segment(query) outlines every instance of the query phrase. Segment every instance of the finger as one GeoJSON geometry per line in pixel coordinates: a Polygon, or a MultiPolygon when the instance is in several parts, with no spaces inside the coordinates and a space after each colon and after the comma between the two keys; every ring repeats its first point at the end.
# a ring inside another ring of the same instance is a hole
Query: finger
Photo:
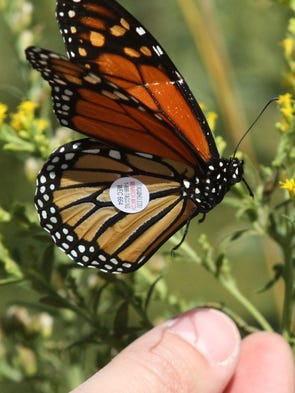
{"type": "Polygon", "coordinates": [[[212,309],[201,309],[190,311],[153,329],[134,342],[119,354],[113,361],[71,393],[118,393],[151,393],[166,393],[187,392],[194,393],[221,393],[233,375],[238,359],[240,344],[240,338],[237,328],[229,318],[219,311],[212,309]]]}
{"type": "Polygon", "coordinates": [[[225,393],[259,393],[263,392],[272,393],[295,393],[295,380],[293,356],[289,346],[283,338],[278,334],[267,332],[259,332],[249,336],[242,342],[241,349],[241,354],[240,361],[233,379],[227,389],[225,393]]]}

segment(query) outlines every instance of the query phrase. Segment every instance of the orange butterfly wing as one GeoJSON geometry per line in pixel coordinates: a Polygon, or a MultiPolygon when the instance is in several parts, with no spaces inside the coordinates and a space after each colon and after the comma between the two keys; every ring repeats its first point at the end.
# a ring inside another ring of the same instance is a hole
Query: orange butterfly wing
{"type": "MultiPolygon", "coordinates": [[[[163,154],[162,146],[157,143],[157,136],[161,135],[164,145],[171,146],[180,151],[182,157],[195,166],[211,159],[219,157],[215,144],[206,120],[200,108],[183,78],[160,45],[150,33],[131,15],[115,1],[102,0],[96,1],[66,1],[57,0],[56,14],[70,60],[70,65],[64,64],[65,68],[57,66],[55,70],[53,60],[51,67],[63,79],[63,72],[68,73],[71,66],[75,63],[85,67],[74,73],[75,82],[81,81],[82,77],[81,73],[88,71],[105,80],[111,82],[119,88],[122,96],[131,97],[136,104],[132,109],[128,104],[129,114],[144,125],[150,130],[149,137],[143,138],[144,151],[154,154],[163,154]],[[142,107],[146,109],[145,114],[140,113],[137,109],[142,107]],[[155,116],[146,116],[147,109],[155,116]]],[[[90,92],[96,92],[95,86],[88,86],[88,89],[81,89],[75,84],[76,100],[72,100],[72,104],[76,104],[79,115],[73,118],[71,126],[77,130],[105,141],[105,135],[109,127],[93,127],[93,119],[83,115],[83,106],[91,106],[94,112],[98,111],[103,106],[106,99],[90,92]]],[[[124,125],[124,115],[120,119],[115,108],[117,123],[124,125]]],[[[126,129],[123,134],[126,138],[134,140],[133,136],[126,129]]],[[[108,115],[112,116],[112,106],[108,111],[104,111],[107,123],[108,115]]],[[[170,153],[167,157],[177,159],[174,153],[170,153]]],[[[139,150],[130,142],[130,148],[139,150]]]]}
{"type": "Polygon", "coordinates": [[[159,116],[159,112],[153,111],[123,89],[106,80],[100,76],[93,73],[83,66],[71,62],[66,58],[53,52],[35,47],[28,47],[26,51],[27,58],[35,69],[41,72],[42,76],[48,81],[52,88],[52,95],[55,113],[63,126],[67,126],[111,145],[158,155],[187,163],[193,166],[197,165],[194,150],[187,144],[182,143],[173,127],[159,116]]]}

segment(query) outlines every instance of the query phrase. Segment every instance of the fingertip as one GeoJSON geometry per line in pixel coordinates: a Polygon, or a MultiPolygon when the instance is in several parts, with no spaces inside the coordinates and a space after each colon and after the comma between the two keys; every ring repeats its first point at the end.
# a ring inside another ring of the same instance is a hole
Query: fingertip
{"type": "Polygon", "coordinates": [[[238,329],[232,320],[225,314],[215,309],[203,308],[204,309],[193,310],[186,313],[177,319],[170,328],[170,331],[175,333],[194,346],[199,352],[203,354],[210,364],[215,365],[220,365],[231,362],[238,355],[240,343],[240,337],[238,329]]]}
{"type": "Polygon", "coordinates": [[[122,351],[112,362],[90,379],[84,385],[71,393],[89,393],[96,392],[99,386],[100,393],[110,393],[119,391],[131,393],[144,392],[163,393],[193,391],[197,393],[207,393],[221,392],[228,383],[234,372],[238,359],[240,339],[237,328],[229,318],[219,311],[210,309],[196,309],[183,314],[176,318],[156,327],[138,339],[122,351]]]}
{"type": "Polygon", "coordinates": [[[225,393],[259,393],[263,391],[270,393],[291,393],[295,392],[295,377],[294,362],[292,352],[288,344],[281,335],[271,332],[257,332],[246,337],[243,341],[241,347],[240,361],[234,376],[225,393]]]}

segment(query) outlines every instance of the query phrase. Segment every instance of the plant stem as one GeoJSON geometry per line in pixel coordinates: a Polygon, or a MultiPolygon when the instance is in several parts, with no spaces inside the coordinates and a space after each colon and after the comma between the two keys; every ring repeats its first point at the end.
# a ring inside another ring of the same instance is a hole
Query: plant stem
{"type": "Polygon", "coordinates": [[[146,313],[146,312],[142,306],[133,295],[133,293],[131,296],[128,290],[126,290],[125,284],[124,284],[119,280],[117,280],[116,282],[117,288],[122,292],[123,296],[133,308],[142,319],[143,324],[149,328],[153,328],[153,324],[150,321],[146,313]]]}
{"type": "Polygon", "coordinates": [[[236,285],[231,282],[227,277],[225,278],[221,276],[220,275],[219,280],[219,281],[224,288],[229,292],[230,292],[233,297],[249,312],[263,329],[267,331],[273,331],[272,327],[264,317],[252,303],[242,294],[236,286],[236,285]]]}
{"type": "Polygon", "coordinates": [[[293,289],[294,273],[293,269],[292,246],[292,240],[290,235],[286,237],[287,242],[282,249],[284,257],[284,271],[283,271],[285,287],[284,292],[284,299],[282,321],[282,333],[285,338],[289,339],[291,335],[291,330],[293,311],[293,289]]]}
{"type": "MultiPolygon", "coordinates": [[[[269,331],[273,331],[272,327],[268,322],[258,310],[240,291],[237,287],[232,277],[227,273],[227,276],[221,273],[217,278],[214,270],[215,262],[209,263],[206,260],[206,264],[202,263],[202,258],[198,256],[194,249],[185,241],[181,246],[182,249],[188,257],[194,261],[198,264],[206,268],[233,297],[249,312],[263,329],[269,331]]],[[[170,241],[177,245],[177,239],[173,237],[170,241]]]]}
{"type": "MultiPolygon", "coordinates": [[[[226,47],[222,39],[223,35],[218,26],[214,6],[207,0],[202,0],[197,2],[193,0],[178,0],[178,4],[185,18],[187,25],[190,30],[197,49],[201,56],[203,63],[212,82],[212,85],[222,113],[223,119],[226,123],[228,131],[235,145],[241,139],[240,130],[247,129],[245,117],[234,80],[233,76],[234,74],[232,65],[227,52],[226,47]]],[[[247,138],[243,143],[243,151],[253,158],[255,154],[247,138]]]]}

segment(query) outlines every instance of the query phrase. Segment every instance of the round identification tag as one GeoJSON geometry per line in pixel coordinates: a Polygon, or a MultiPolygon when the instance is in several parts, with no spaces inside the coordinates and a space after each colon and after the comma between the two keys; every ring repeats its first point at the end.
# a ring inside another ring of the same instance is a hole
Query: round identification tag
{"type": "Polygon", "coordinates": [[[118,209],[124,212],[129,213],[137,213],[145,209],[149,201],[149,192],[146,186],[141,182],[135,178],[129,177],[122,177],[113,182],[110,188],[110,198],[114,206],[118,209]]]}

